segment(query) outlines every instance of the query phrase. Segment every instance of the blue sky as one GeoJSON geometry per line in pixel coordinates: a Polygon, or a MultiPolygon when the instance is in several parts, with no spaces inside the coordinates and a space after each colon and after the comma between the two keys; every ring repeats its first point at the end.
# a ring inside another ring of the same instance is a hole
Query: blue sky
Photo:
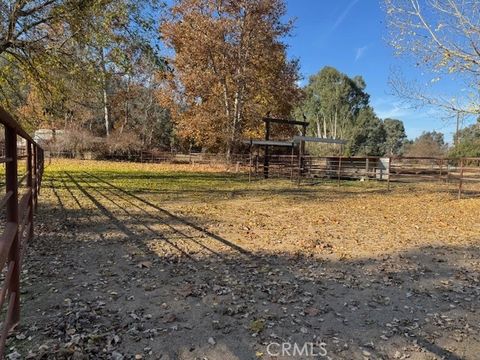
{"type": "MultiPolygon", "coordinates": [[[[392,68],[399,68],[406,77],[417,79],[421,82],[428,82],[431,74],[424,74],[418,69],[410,65],[408,60],[396,58],[386,41],[386,26],[380,0],[287,0],[288,18],[296,18],[293,37],[287,38],[289,56],[300,59],[301,71],[304,78],[302,85],[306,83],[309,76],[319,71],[323,66],[330,65],[350,76],[362,75],[367,84],[367,91],[371,96],[371,103],[380,118],[393,117],[404,121],[408,137],[413,139],[424,131],[436,130],[444,133],[447,141],[451,141],[455,126],[452,121],[447,121],[441,113],[434,109],[413,109],[394,96],[388,82],[392,68]]],[[[453,89],[450,83],[448,91],[453,89]]]]}

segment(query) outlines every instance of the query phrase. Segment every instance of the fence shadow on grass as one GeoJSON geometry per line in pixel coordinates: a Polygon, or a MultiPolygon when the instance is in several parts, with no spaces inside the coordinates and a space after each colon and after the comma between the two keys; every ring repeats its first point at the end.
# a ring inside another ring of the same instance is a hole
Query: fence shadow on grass
{"type": "MultiPolygon", "coordinates": [[[[342,181],[339,187],[336,181],[328,180],[319,180],[312,184],[308,183],[299,184],[286,180],[264,180],[248,183],[248,179],[244,177],[235,177],[230,174],[219,175],[215,173],[204,173],[199,176],[193,177],[189,174],[177,175],[171,178],[164,175],[153,173],[132,176],[129,172],[96,172],[91,182],[95,182],[95,188],[109,192],[113,191],[120,191],[129,196],[133,195],[143,201],[145,197],[154,196],[161,200],[172,200],[177,202],[206,201],[213,203],[236,198],[263,197],[278,197],[294,201],[311,201],[334,202],[340,199],[360,197],[368,195],[388,196],[392,194],[412,191],[426,193],[444,193],[455,199],[459,193],[455,184],[426,184],[396,183],[392,184],[392,192],[387,190],[387,183],[372,181],[367,182],[353,181],[342,181]],[[142,179],[140,183],[136,181],[142,179]]],[[[69,172],[80,179],[93,176],[92,173],[84,172],[69,172]]],[[[465,193],[465,197],[472,197],[478,195],[480,190],[473,189],[465,193]]],[[[64,175],[58,173],[60,177],[64,175]]]]}

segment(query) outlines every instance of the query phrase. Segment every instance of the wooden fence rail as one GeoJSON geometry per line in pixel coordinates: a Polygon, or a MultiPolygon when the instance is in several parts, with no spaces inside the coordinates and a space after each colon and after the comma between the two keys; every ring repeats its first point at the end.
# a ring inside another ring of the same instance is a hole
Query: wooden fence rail
{"type": "Polygon", "coordinates": [[[5,194],[0,201],[0,207],[5,209],[6,218],[3,227],[3,233],[0,237],[0,269],[6,269],[3,286],[0,295],[0,312],[6,302],[7,309],[1,329],[0,338],[0,359],[3,359],[6,340],[9,333],[20,321],[20,279],[22,259],[26,248],[27,242],[33,238],[34,231],[33,220],[33,214],[36,208],[44,167],[44,151],[13,118],[0,107],[0,122],[4,127],[5,132],[3,157],[0,157],[0,163],[5,163],[5,194]],[[25,173],[20,178],[18,165],[20,161],[26,161],[25,173]]]}

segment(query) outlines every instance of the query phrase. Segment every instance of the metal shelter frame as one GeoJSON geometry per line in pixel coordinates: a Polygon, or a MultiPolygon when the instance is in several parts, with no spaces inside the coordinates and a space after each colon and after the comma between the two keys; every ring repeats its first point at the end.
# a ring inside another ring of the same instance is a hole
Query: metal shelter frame
{"type": "Polygon", "coordinates": [[[250,145],[250,159],[253,146],[264,146],[264,162],[263,166],[264,176],[266,180],[269,176],[270,150],[270,146],[285,147],[291,147],[292,151],[292,156],[293,158],[295,145],[299,143],[299,150],[298,155],[299,163],[299,168],[302,169],[302,160],[305,153],[305,143],[310,142],[334,144],[345,145],[347,142],[343,140],[327,138],[319,138],[306,136],[307,127],[309,126],[309,123],[305,121],[282,119],[269,117],[265,117],[262,119],[265,123],[265,140],[251,140],[243,142],[250,145]],[[277,124],[281,124],[295,126],[301,126],[301,136],[294,136],[291,141],[276,141],[270,139],[271,129],[271,123],[277,124]]]}

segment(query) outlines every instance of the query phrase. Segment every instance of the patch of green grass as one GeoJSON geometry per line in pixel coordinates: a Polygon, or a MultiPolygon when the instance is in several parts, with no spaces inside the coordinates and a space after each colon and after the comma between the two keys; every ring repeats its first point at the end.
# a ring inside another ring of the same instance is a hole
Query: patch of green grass
{"type": "Polygon", "coordinates": [[[202,190],[217,189],[232,190],[244,187],[248,180],[244,176],[218,171],[206,171],[202,168],[189,170],[184,166],[166,165],[111,162],[96,161],[56,160],[45,169],[45,180],[50,181],[68,180],[70,175],[78,179],[84,178],[95,183],[103,181],[131,192],[147,192],[189,190],[202,190]]]}
{"type": "Polygon", "coordinates": [[[76,187],[75,182],[99,189],[115,187],[134,194],[141,194],[155,196],[157,200],[188,201],[201,201],[208,202],[227,199],[234,197],[258,197],[265,199],[278,196],[295,201],[311,201],[369,191],[384,191],[387,184],[374,181],[365,182],[355,181],[341,181],[339,188],[336,180],[304,180],[299,184],[288,179],[253,179],[249,183],[248,175],[231,173],[220,167],[165,164],[147,164],[120,162],[73,160],[65,160],[59,159],[51,162],[46,168],[44,182],[46,186],[60,187],[65,186],[76,187]]]}

